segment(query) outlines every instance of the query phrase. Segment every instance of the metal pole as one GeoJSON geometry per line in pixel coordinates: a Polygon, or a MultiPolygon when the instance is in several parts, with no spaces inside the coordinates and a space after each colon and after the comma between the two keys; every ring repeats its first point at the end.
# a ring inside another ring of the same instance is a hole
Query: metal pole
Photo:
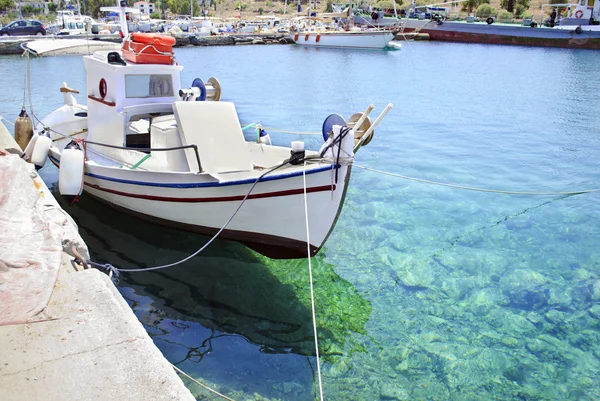
{"type": "Polygon", "coordinates": [[[22,13],[21,4],[21,0],[19,0],[18,4],[19,10],[19,18],[21,19],[23,18],[22,13]]]}

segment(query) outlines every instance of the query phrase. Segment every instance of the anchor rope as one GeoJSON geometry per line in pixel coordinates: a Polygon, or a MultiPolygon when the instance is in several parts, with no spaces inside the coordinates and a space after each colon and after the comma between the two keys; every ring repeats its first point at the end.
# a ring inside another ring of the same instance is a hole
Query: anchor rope
{"type": "Polygon", "coordinates": [[[234,401],[234,400],[222,394],[200,382],[195,379],[183,371],[173,364],[170,365],[176,370],[176,371],[200,386],[205,389],[215,394],[220,397],[229,401],[234,401]]]}
{"type": "Polygon", "coordinates": [[[407,176],[375,169],[356,164],[352,166],[365,170],[377,173],[413,181],[436,185],[444,186],[454,188],[474,191],[494,193],[518,195],[552,196],[575,195],[595,192],[600,191],[600,188],[596,189],[565,192],[536,192],[520,191],[498,190],[472,187],[454,184],[444,183],[412,177],[407,176]]]}
{"type": "Polygon", "coordinates": [[[315,305],[313,281],[311,258],[309,229],[308,208],[307,196],[306,171],[306,159],[304,162],[303,176],[304,198],[304,204],[307,240],[307,256],[309,272],[309,276],[311,299],[312,318],[313,322],[314,338],[316,354],[317,371],[320,399],[322,401],[324,400],[323,396],[322,381],[320,366],[320,359],[318,342],[317,325],[316,320],[315,305]]]}

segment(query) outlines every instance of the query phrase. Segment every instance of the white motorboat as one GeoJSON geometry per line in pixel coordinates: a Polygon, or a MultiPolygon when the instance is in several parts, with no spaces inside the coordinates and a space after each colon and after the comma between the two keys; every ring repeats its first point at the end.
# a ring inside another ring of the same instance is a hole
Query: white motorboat
{"type": "Polygon", "coordinates": [[[158,223],[206,234],[221,232],[220,237],[238,241],[272,258],[293,258],[316,254],[323,245],[334,226],[343,205],[355,151],[372,139],[373,129],[391,106],[372,124],[367,116],[373,106],[349,119],[357,128],[356,133],[337,115],[330,116],[324,125],[328,138],[320,151],[304,150],[302,142],[293,142],[290,148],[245,140],[234,103],[220,101],[220,86],[214,78],[206,84],[197,78],[189,89],[183,88],[180,82],[181,65],[176,63],[169,47],[175,39],[161,35],[133,33],[120,52],[100,51],[84,57],[87,79],[87,106],[78,104],[66,84],[61,89],[65,104],[44,118],[36,128],[38,134],[27,149],[34,164],[42,164],[43,143],[51,143],[49,158],[59,169],[59,188],[63,195],[79,196],[82,190],[117,209],[158,223]]]}
{"type": "Polygon", "coordinates": [[[398,47],[390,44],[394,37],[394,33],[389,30],[363,30],[358,29],[346,31],[340,30],[311,31],[307,30],[291,33],[290,37],[297,45],[317,47],[349,48],[362,49],[377,49],[396,48],[398,47]]]}
{"type": "Polygon", "coordinates": [[[77,55],[91,54],[96,51],[103,50],[109,51],[119,50],[121,46],[120,44],[113,42],[88,39],[51,39],[37,40],[26,42],[23,46],[33,54],[37,56],[77,55]]]}

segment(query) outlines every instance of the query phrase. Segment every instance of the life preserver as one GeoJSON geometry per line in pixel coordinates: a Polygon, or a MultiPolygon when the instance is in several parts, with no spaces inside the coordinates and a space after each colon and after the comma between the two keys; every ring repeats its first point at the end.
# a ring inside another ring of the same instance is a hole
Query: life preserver
{"type": "Polygon", "coordinates": [[[103,99],[106,97],[107,91],[107,84],[104,78],[102,78],[99,82],[99,92],[102,99],[103,99]]]}
{"type": "Polygon", "coordinates": [[[299,36],[300,35],[296,32],[294,36],[294,41],[298,41],[299,36]]]}
{"type": "Polygon", "coordinates": [[[171,46],[175,45],[176,41],[175,37],[160,34],[148,33],[135,32],[131,34],[132,41],[140,43],[153,44],[167,46],[171,46]]]}
{"type": "Polygon", "coordinates": [[[318,43],[320,40],[320,33],[317,33],[315,41],[318,43]]]}
{"type": "Polygon", "coordinates": [[[583,14],[583,11],[579,9],[579,11],[578,9],[575,13],[575,17],[578,18],[582,18],[583,14]]]}
{"type": "Polygon", "coordinates": [[[307,32],[305,36],[305,41],[308,41],[309,37],[309,35],[307,32]]]}

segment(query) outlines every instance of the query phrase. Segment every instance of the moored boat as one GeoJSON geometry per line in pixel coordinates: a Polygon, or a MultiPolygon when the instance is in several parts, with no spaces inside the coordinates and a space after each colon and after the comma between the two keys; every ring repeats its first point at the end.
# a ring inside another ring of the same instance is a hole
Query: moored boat
{"type": "Polygon", "coordinates": [[[384,49],[392,46],[390,44],[394,37],[394,33],[389,30],[362,30],[361,29],[346,31],[341,30],[329,31],[301,31],[290,34],[290,38],[298,45],[304,46],[321,47],[348,48],[365,49],[384,49]]]}
{"type": "MultiPolygon", "coordinates": [[[[546,27],[531,20],[526,25],[498,23],[491,17],[482,22],[468,21],[451,21],[440,18],[426,20],[409,18],[403,21],[404,27],[403,32],[418,32],[428,34],[431,40],[477,43],[522,45],[590,49],[600,49],[600,2],[593,2],[593,0],[582,0],[574,9],[567,12],[567,16],[546,27]]],[[[561,6],[555,4],[551,6],[561,6]]]]}
{"type": "Polygon", "coordinates": [[[101,51],[84,57],[87,79],[87,106],[78,104],[67,85],[63,86],[64,105],[45,117],[37,127],[38,143],[46,143],[48,135],[52,140],[48,158],[59,167],[59,186],[71,189],[62,195],[79,196],[84,191],[117,209],[158,223],[207,234],[220,233],[220,237],[238,241],[272,258],[295,258],[315,255],[323,245],[334,226],[344,202],[355,152],[370,140],[374,127],[384,114],[371,125],[368,115],[372,107],[358,117],[351,118],[358,130],[347,127],[344,120],[334,114],[327,119],[323,131],[328,139],[319,151],[305,150],[303,142],[293,142],[291,147],[270,146],[260,142],[245,141],[234,103],[220,101],[220,86],[214,78],[205,83],[197,77],[189,88],[184,88],[179,80],[182,66],[175,62],[168,37],[152,34],[136,34],[127,37],[121,52],[101,51]],[[60,186],[62,177],[73,182],[60,186]],[[69,153],[68,166],[64,159],[65,152],[69,153]]]}

